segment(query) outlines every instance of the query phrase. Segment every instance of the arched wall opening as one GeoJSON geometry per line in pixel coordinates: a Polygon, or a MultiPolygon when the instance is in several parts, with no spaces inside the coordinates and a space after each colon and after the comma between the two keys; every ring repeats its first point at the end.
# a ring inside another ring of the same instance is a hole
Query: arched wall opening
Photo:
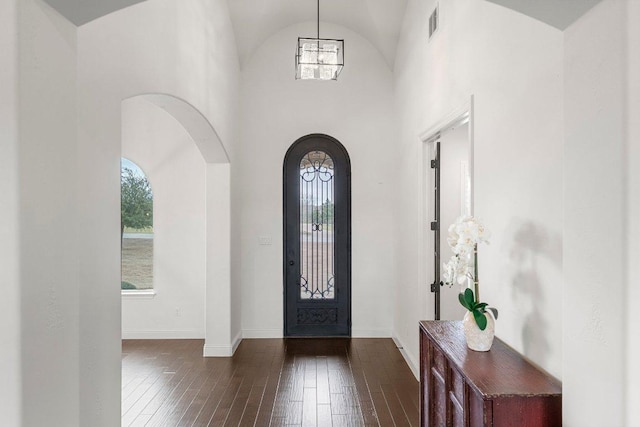
{"type": "Polygon", "coordinates": [[[205,338],[205,353],[209,356],[226,356],[232,354],[230,340],[229,261],[229,170],[229,158],[215,130],[204,116],[188,102],[167,94],[143,94],[122,100],[122,155],[140,165],[154,184],[154,289],[152,293],[127,293],[122,295],[122,338],[151,338],[164,339],[205,338]]]}
{"type": "MultiPolygon", "coordinates": [[[[120,421],[121,357],[122,328],[121,323],[122,297],[118,288],[120,255],[119,226],[120,221],[118,172],[121,153],[121,133],[122,101],[140,95],[169,94],[178,99],[167,107],[177,116],[171,105],[189,104],[210,123],[233,159],[236,129],[238,65],[235,45],[227,42],[233,33],[225,2],[194,0],[189,2],[145,1],[96,20],[77,28],[77,60],[72,61],[78,75],[73,91],[77,96],[77,143],[78,175],[83,178],[77,182],[79,229],[78,275],[81,285],[79,295],[80,352],[79,403],[81,425],[118,425],[120,421]]],[[[231,328],[239,329],[239,321],[229,322],[230,315],[228,211],[229,163],[207,163],[207,204],[214,202],[216,209],[207,209],[206,267],[207,287],[215,280],[225,289],[218,293],[206,292],[205,326],[205,343],[216,350],[209,353],[231,353],[231,328]]],[[[184,128],[196,135],[189,125],[184,128]]]]}

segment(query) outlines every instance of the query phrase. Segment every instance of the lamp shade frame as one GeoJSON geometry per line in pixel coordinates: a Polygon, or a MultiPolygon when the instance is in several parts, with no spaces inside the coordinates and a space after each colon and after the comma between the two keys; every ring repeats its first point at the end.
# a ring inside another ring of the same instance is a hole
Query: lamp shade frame
{"type": "Polygon", "coordinates": [[[296,79],[309,80],[336,80],[344,67],[344,39],[332,39],[304,37],[298,37],[298,40],[295,58],[296,79]],[[323,47],[329,45],[336,46],[335,61],[329,62],[322,62],[320,53],[323,47]],[[305,59],[305,45],[316,45],[315,58],[310,58],[308,54],[305,59]],[[323,71],[330,73],[331,77],[327,79],[328,73],[323,77],[323,71]],[[309,73],[313,70],[313,76],[309,73]]]}

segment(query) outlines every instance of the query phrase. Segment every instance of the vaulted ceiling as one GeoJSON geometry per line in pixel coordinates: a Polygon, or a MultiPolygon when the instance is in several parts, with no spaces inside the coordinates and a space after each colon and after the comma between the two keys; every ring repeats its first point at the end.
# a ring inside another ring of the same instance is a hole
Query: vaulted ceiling
{"type": "Polygon", "coordinates": [[[55,9],[73,23],[78,26],[82,25],[103,16],[145,0],[44,0],[48,3],[55,9]]]}
{"type": "MultiPolygon", "coordinates": [[[[346,27],[358,33],[370,41],[381,53],[387,62],[392,68],[407,0],[321,0],[320,5],[320,17],[322,22],[329,22],[346,27]]],[[[241,64],[244,64],[254,51],[266,38],[291,25],[308,21],[315,22],[317,18],[317,0],[227,0],[234,29],[241,64]]],[[[145,0],[44,0],[75,24],[79,26],[105,15],[145,0]]],[[[316,25],[312,25],[309,33],[300,36],[314,36],[316,25]]]]}
{"type": "Polygon", "coordinates": [[[546,23],[561,30],[564,30],[601,0],[501,0],[486,0],[514,10],[546,23]]]}
{"type": "MultiPolygon", "coordinates": [[[[322,38],[322,22],[328,22],[346,27],[358,33],[370,41],[380,52],[392,69],[406,6],[408,0],[322,0],[320,4],[321,34],[322,38]]],[[[263,41],[283,28],[302,22],[315,22],[317,15],[316,0],[227,0],[234,29],[241,64],[244,64],[263,41]]],[[[601,0],[486,0],[512,9],[563,30],[601,0]]],[[[69,20],[79,26],[105,15],[145,0],[45,0],[69,20]]],[[[313,36],[315,27],[310,24],[310,33],[300,36],[313,36]]]]}
{"type": "MultiPolygon", "coordinates": [[[[327,22],[347,27],[363,36],[378,49],[392,69],[406,5],[408,0],[321,0],[320,5],[320,36],[330,38],[332,34],[322,33],[322,23],[327,22]]],[[[267,38],[282,29],[297,23],[308,21],[316,23],[317,15],[317,4],[315,0],[228,0],[232,20],[241,63],[245,62],[259,45],[267,38]]],[[[314,37],[316,33],[316,24],[309,25],[309,33],[299,35],[314,37]]]]}

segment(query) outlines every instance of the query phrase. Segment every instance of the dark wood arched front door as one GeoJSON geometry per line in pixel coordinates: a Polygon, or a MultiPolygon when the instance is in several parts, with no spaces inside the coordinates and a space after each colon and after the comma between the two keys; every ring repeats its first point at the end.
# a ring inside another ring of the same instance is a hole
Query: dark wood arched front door
{"type": "Polygon", "coordinates": [[[292,145],[285,156],[283,177],[284,213],[284,336],[351,336],[351,176],[349,155],[341,143],[328,135],[313,134],[301,138],[292,145]]]}

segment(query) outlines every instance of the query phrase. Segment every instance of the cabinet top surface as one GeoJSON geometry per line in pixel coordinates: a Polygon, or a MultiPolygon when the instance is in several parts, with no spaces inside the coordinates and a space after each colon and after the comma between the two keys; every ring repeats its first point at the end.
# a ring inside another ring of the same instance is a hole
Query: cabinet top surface
{"type": "Polygon", "coordinates": [[[486,397],[495,397],[513,395],[533,396],[556,395],[561,395],[561,385],[558,380],[538,368],[498,338],[495,338],[491,350],[487,352],[476,352],[467,348],[461,321],[420,321],[420,328],[443,352],[451,362],[477,391],[486,397]]]}

